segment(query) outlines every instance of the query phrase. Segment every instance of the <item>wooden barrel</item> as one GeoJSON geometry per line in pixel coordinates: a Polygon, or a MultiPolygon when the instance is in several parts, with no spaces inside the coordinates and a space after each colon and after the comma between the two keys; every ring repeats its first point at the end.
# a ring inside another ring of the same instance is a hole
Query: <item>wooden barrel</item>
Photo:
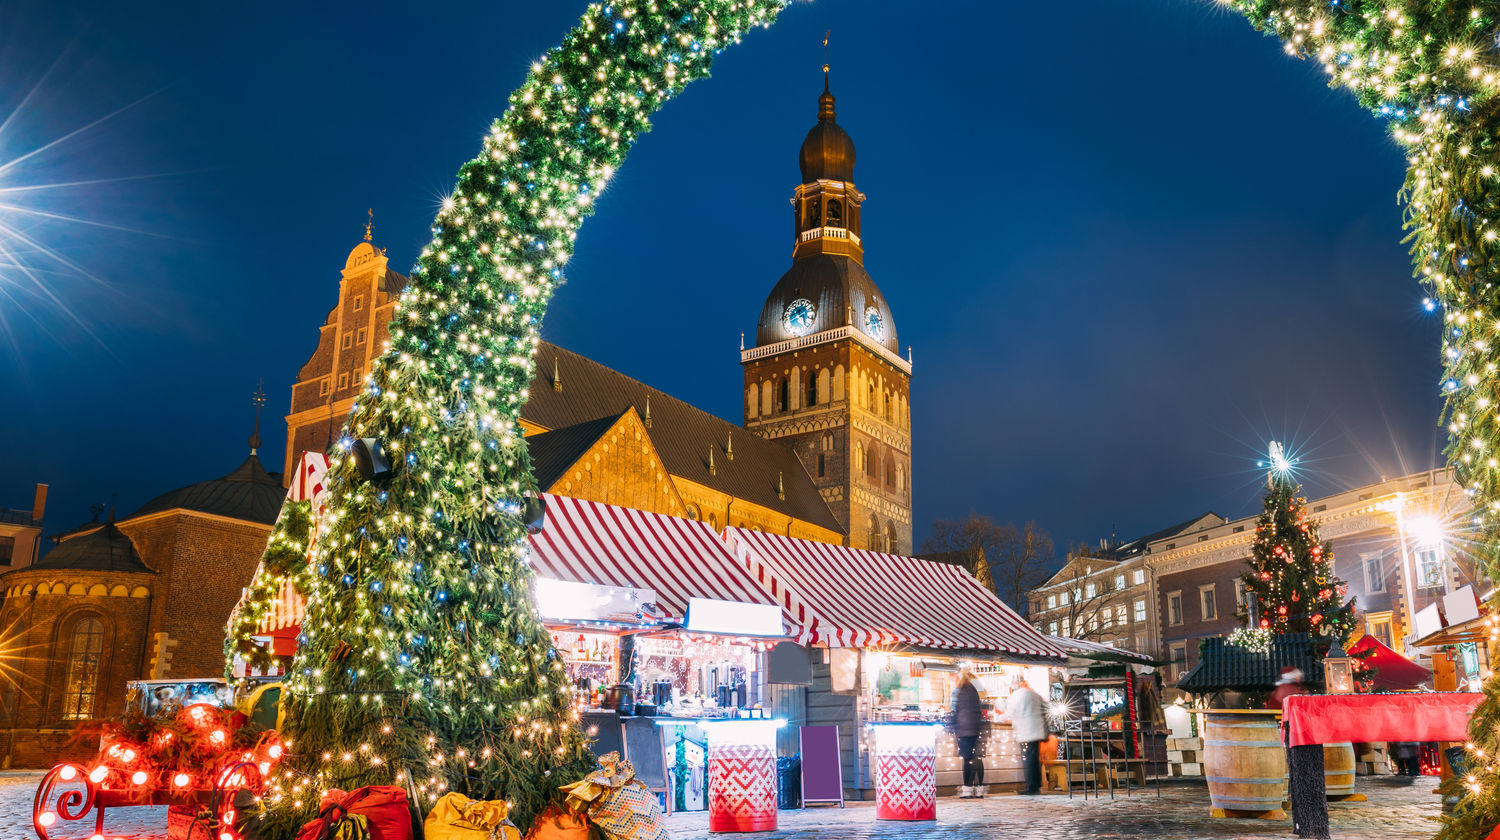
{"type": "Polygon", "coordinates": [[[1326,797],[1331,798],[1354,795],[1355,774],[1355,756],[1352,742],[1324,743],[1323,750],[1325,775],[1326,797]]]}
{"type": "Polygon", "coordinates": [[[1204,739],[1205,753],[1205,774],[1209,789],[1213,817],[1262,816],[1270,818],[1284,818],[1283,804],[1287,794],[1287,767],[1284,748],[1280,739],[1278,717],[1275,713],[1244,710],[1208,710],[1205,715],[1204,739]]]}

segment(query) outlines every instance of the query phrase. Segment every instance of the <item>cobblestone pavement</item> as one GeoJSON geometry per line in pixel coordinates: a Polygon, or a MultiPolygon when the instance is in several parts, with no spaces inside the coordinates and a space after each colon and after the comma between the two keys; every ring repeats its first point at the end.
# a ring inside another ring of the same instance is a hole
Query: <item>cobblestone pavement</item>
{"type": "MultiPolygon", "coordinates": [[[[1151,793],[1090,800],[1053,794],[1032,798],[1001,794],[985,800],[939,799],[937,821],[928,823],[876,822],[872,803],[853,803],[842,809],[826,807],[780,813],[778,831],[757,834],[709,835],[705,813],[675,814],[668,819],[674,840],[911,840],[1076,840],[1083,838],[1157,838],[1161,840],[1198,840],[1202,838],[1234,838],[1238,840],[1285,840],[1292,837],[1290,822],[1209,819],[1206,787],[1200,784],[1165,784],[1160,798],[1151,793]]],[[[1407,787],[1388,777],[1358,779],[1358,791],[1368,796],[1369,802],[1330,804],[1333,837],[1346,839],[1411,840],[1430,838],[1436,833],[1440,803],[1433,791],[1436,779],[1424,778],[1407,787]]],[[[33,840],[30,812],[33,793],[40,776],[0,774],[0,840],[33,840]]],[[[109,839],[149,840],[165,837],[165,808],[133,808],[108,811],[104,830],[109,839]]],[[[88,838],[93,822],[61,823],[53,837],[88,838]]]]}

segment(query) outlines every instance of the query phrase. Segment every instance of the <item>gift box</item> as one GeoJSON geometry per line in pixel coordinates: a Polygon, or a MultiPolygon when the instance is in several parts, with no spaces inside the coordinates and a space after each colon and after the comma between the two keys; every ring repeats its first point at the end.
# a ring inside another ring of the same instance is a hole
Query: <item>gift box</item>
{"type": "Polygon", "coordinates": [[[423,829],[425,840],[521,840],[520,832],[508,819],[508,808],[505,802],[472,800],[458,792],[450,792],[440,798],[424,822],[423,829]]]}
{"type": "Polygon", "coordinates": [[[350,792],[334,789],[327,792],[321,802],[319,818],[304,825],[298,832],[296,840],[413,840],[413,824],[405,790],[394,786],[366,786],[350,792]]]}
{"type": "Polygon", "coordinates": [[[576,813],[584,813],[608,840],[671,840],[665,825],[665,817],[655,796],[644,783],[635,778],[635,772],[630,762],[622,759],[618,752],[612,752],[600,758],[600,768],[579,781],[564,787],[567,807],[576,813]]]}

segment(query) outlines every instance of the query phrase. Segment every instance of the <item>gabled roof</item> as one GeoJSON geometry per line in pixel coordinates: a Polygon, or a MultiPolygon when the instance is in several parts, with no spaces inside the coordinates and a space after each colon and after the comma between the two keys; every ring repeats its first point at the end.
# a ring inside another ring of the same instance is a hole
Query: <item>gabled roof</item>
{"type": "Polygon", "coordinates": [[[522,413],[523,421],[553,432],[604,419],[616,419],[632,406],[648,425],[651,441],[670,474],[839,533],[844,532],[797,456],[789,447],[757,437],[739,426],[712,415],[579,354],[542,341],[536,353],[536,369],[522,413]],[[554,372],[559,374],[561,389],[554,386],[554,372]],[[778,476],[786,498],[778,496],[778,476]],[[711,449],[715,471],[708,469],[711,449]],[[731,440],[734,459],[728,457],[731,440]]]}
{"type": "Polygon", "coordinates": [[[129,537],[117,528],[114,522],[108,522],[88,533],[64,540],[56,547],[27,568],[36,569],[42,568],[94,571],[131,572],[155,573],[141,558],[129,537]]]}
{"type": "Polygon", "coordinates": [[[555,430],[531,435],[525,439],[528,446],[534,480],[539,488],[546,490],[562,479],[570,467],[574,464],[602,437],[618,422],[622,414],[585,422],[555,430]]]}
{"type": "Polygon", "coordinates": [[[1207,511],[1188,520],[1132,540],[1114,547],[1107,555],[1116,559],[1126,559],[1146,551],[1152,543],[1195,530],[1203,530],[1195,527],[1206,520],[1212,520],[1210,527],[1224,524],[1226,520],[1212,511],[1207,511]]]}
{"type": "Polygon", "coordinates": [[[286,492],[279,479],[265,470],[256,455],[252,454],[228,475],[174,490],[154,498],[124,519],[132,519],[173,509],[181,509],[272,525],[279,514],[286,492]]]}
{"type": "Polygon", "coordinates": [[[1228,644],[1228,638],[1215,637],[1202,640],[1198,665],[1178,682],[1177,688],[1194,693],[1211,693],[1226,689],[1239,690],[1268,690],[1275,687],[1282,667],[1294,667],[1301,670],[1308,684],[1321,683],[1321,670],[1315,648],[1318,642],[1304,632],[1273,635],[1268,651],[1262,653],[1228,644]]]}

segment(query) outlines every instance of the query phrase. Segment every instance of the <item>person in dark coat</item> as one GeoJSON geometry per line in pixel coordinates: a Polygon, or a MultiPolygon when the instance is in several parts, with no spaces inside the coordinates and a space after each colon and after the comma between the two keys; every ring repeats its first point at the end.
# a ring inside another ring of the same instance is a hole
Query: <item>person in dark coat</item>
{"type": "Polygon", "coordinates": [[[1298,694],[1307,694],[1311,692],[1303,683],[1303,674],[1300,669],[1288,666],[1281,669],[1277,685],[1266,704],[1266,709],[1282,710],[1285,699],[1290,696],[1298,694]]]}
{"type": "Polygon", "coordinates": [[[960,672],[958,686],[954,693],[950,724],[957,741],[958,751],[963,761],[963,781],[959,794],[961,798],[975,798],[984,796],[983,782],[984,772],[983,762],[976,755],[983,721],[980,697],[971,673],[965,670],[960,672]]]}

